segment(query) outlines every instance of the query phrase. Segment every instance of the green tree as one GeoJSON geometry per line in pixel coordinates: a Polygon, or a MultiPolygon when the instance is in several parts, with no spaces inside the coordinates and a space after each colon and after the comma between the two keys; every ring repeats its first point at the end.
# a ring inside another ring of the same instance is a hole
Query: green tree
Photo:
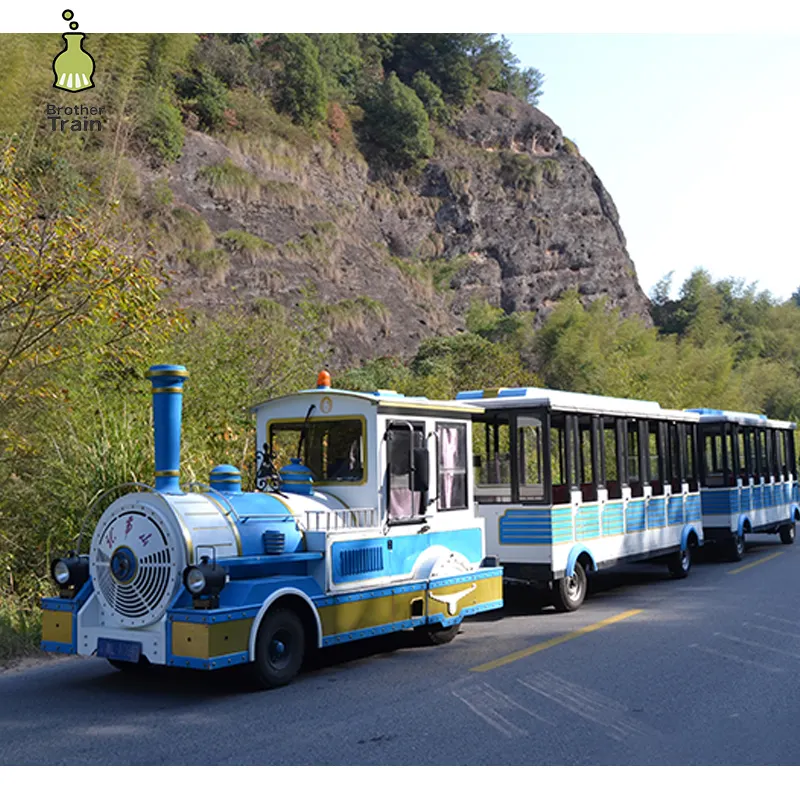
{"type": "Polygon", "coordinates": [[[439,123],[447,123],[450,119],[450,113],[444,101],[441,90],[431,79],[426,73],[419,71],[414,76],[411,85],[415,92],[422,102],[430,118],[439,123]]]}
{"type": "Polygon", "coordinates": [[[364,124],[365,136],[383,151],[388,161],[400,167],[414,167],[433,155],[434,141],[429,128],[429,119],[422,102],[413,90],[404,85],[393,72],[366,103],[364,124]]]}
{"type": "Polygon", "coordinates": [[[14,169],[14,149],[7,148],[0,163],[0,428],[4,414],[44,385],[53,365],[85,353],[72,334],[82,328],[103,329],[103,338],[92,345],[105,353],[139,331],[147,330],[170,317],[158,309],[158,280],[145,257],[135,257],[110,238],[85,207],[72,214],[45,214],[33,195],[29,184],[14,169]]]}
{"type": "Polygon", "coordinates": [[[277,110],[290,114],[295,122],[308,128],[325,119],[327,108],[327,90],[325,78],[319,63],[320,53],[313,41],[306,34],[280,34],[271,41],[270,46],[282,66],[277,82],[277,110]]]}

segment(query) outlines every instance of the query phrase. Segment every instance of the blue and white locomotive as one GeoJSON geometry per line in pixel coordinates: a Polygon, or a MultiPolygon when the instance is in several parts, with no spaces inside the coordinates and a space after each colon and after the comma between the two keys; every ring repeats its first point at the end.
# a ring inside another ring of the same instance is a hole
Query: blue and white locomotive
{"type": "Polygon", "coordinates": [[[328,373],[321,373],[317,388],[268,401],[255,408],[261,491],[242,492],[240,471],[228,464],[213,468],[208,485],[180,486],[181,397],[188,370],[176,365],[157,365],[146,373],[152,384],[155,437],[155,487],[127,493],[110,503],[97,523],[87,553],[54,560],[51,569],[60,596],[43,599],[43,650],[101,656],[119,668],[155,664],[208,670],[249,663],[261,684],[269,688],[290,682],[312,649],[401,630],[414,630],[435,644],[451,641],[464,617],[502,606],[502,571],[485,552],[484,525],[473,509],[471,418],[476,408],[454,401],[435,401],[388,392],[362,393],[331,389],[328,373]]]}

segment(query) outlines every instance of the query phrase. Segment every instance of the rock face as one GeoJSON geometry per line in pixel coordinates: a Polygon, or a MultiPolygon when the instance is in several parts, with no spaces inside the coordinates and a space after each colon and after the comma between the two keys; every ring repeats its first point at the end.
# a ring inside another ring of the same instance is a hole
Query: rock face
{"type": "Polygon", "coordinates": [[[188,134],[182,157],[169,173],[169,186],[186,213],[202,215],[216,238],[230,230],[243,230],[268,242],[257,254],[230,245],[230,261],[210,272],[179,258],[170,261],[174,290],[180,301],[214,307],[237,300],[251,302],[266,296],[292,309],[309,291],[324,308],[336,342],[337,361],[348,364],[383,355],[411,356],[424,338],[463,330],[463,317],[473,299],[482,299],[509,312],[534,310],[540,323],[563,291],[575,287],[587,302],[603,297],[626,316],[637,315],[649,320],[649,302],[639,286],[613,202],[593,170],[547,115],[507,95],[491,92],[438,137],[436,155],[416,176],[377,175],[353,148],[342,148],[318,141],[295,147],[292,158],[279,158],[272,148],[255,149],[232,137],[226,144],[198,132],[188,134]],[[235,173],[225,184],[214,180],[213,167],[235,173]]]}

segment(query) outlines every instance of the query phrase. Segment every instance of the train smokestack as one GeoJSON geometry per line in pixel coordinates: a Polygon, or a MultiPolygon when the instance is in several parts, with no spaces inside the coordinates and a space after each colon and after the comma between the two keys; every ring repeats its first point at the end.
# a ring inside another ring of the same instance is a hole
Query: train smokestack
{"type": "Polygon", "coordinates": [[[183,384],[188,376],[188,372],[184,366],[164,364],[151,367],[146,374],[152,385],[155,456],[155,490],[165,493],[180,494],[179,472],[180,464],[180,447],[182,416],[182,400],[183,384]]]}

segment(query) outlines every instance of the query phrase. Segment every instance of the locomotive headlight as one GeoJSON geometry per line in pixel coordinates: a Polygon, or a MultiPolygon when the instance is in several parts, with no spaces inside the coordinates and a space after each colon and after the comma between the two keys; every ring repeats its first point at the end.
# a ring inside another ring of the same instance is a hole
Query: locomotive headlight
{"type": "Polygon", "coordinates": [[[78,557],[72,551],[67,557],[55,559],[51,562],[51,575],[61,591],[62,595],[70,590],[73,594],[85,584],[89,577],[89,566],[87,557],[78,557]]]}
{"type": "Polygon", "coordinates": [[[58,584],[63,586],[69,584],[70,574],[69,565],[63,560],[60,559],[55,561],[52,568],[52,574],[54,579],[58,584]]]}
{"type": "Polygon", "coordinates": [[[208,596],[216,599],[225,585],[227,577],[226,569],[215,562],[211,563],[207,557],[203,556],[199,563],[188,567],[184,570],[183,577],[184,587],[196,598],[203,596],[208,596]]]}
{"type": "Polygon", "coordinates": [[[203,594],[202,593],[206,586],[206,578],[200,568],[195,566],[187,569],[184,576],[184,583],[189,592],[195,595],[203,594]]]}

